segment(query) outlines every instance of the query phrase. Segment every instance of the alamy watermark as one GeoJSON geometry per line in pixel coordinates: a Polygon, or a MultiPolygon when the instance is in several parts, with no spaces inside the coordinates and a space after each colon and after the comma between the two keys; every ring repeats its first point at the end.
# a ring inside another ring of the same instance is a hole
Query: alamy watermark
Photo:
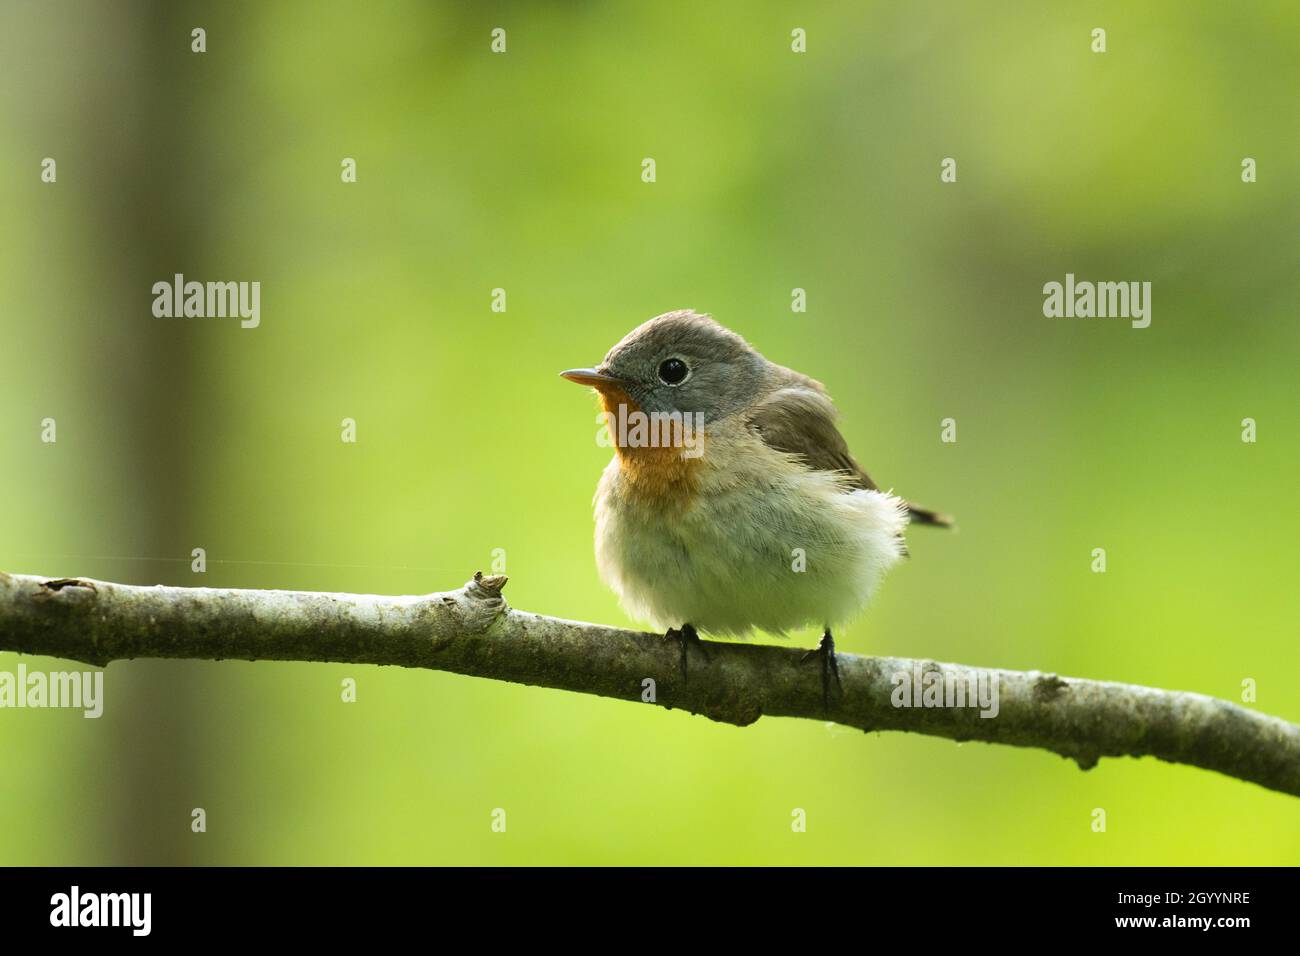
{"type": "Polygon", "coordinates": [[[597,422],[605,427],[597,433],[597,444],[603,447],[617,447],[625,449],[654,448],[682,448],[682,458],[697,458],[702,456],[704,448],[704,414],[697,412],[646,412],[620,403],[614,412],[604,411],[598,415],[597,422]]]}
{"type": "Polygon", "coordinates": [[[895,671],[889,679],[894,688],[891,694],[891,704],[896,708],[908,707],[927,708],[979,708],[981,718],[995,718],[999,712],[999,680],[996,672],[972,669],[923,670],[918,662],[910,671],[905,670],[895,671]]]}
{"type": "Polygon", "coordinates": [[[152,310],[154,316],[162,318],[185,317],[212,318],[239,317],[242,328],[256,328],[260,323],[260,281],[210,281],[205,283],[185,280],[183,274],[174,274],[173,282],[159,281],[152,286],[154,300],[152,310]]]}
{"type": "Polygon", "coordinates": [[[0,671],[0,708],[65,708],[82,709],[84,718],[99,718],[103,712],[103,671],[45,672],[27,670],[26,665],[20,663],[16,672],[0,671]]]}
{"type": "Polygon", "coordinates": [[[1067,273],[1064,283],[1052,281],[1043,286],[1044,301],[1043,315],[1052,318],[1104,318],[1113,317],[1130,319],[1132,327],[1142,329],[1150,327],[1152,316],[1151,281],[1109,282],[1076,281],[1073,273],[1067,273]]]}

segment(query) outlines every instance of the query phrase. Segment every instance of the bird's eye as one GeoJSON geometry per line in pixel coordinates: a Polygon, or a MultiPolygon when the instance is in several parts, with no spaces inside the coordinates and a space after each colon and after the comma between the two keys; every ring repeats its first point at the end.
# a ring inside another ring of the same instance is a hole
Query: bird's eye
{"type": "Polygon", "coordinates": [[[686,363],[679,358],[669,358],[660,364],[658,371],[659,378],[664,384],[672,386],[680,385],[689,376],[690,370],[686,363]]]}

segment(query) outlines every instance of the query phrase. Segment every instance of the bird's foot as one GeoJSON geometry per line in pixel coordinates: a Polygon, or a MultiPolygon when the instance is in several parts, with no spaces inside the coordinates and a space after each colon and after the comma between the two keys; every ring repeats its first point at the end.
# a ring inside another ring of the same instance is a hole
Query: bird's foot
{"type": "Polygon", "coordinates": [[[706,663],[710,660],[709,653],[692,624],[686,623],[679,629],[669,629],[666,634],[667,637],[677,640],[680,646],[680,670],[683,681],[688,680],[688,650],[693,647],[704,659],[706,663]]]}
{"type": "Polygon", "coordinates": [[[827,628],[817,648],[807,651],[800,660],[804,662],[815,656],[820,658],[824,712],[829,716],[831,687],[832,680],[838,693],[842,694],[843,690],[839,675],[834,640],[829,628],[827,628]]]}

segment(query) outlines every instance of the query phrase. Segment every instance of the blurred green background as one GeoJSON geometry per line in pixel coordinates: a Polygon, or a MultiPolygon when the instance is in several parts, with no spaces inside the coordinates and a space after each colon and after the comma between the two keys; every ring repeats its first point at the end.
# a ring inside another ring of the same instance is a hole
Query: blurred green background
{"type": "MultiPolygon", "coordinates": [[[[709,311],[774,359],[822,378],[839,403],[849,444],[878,482],[959,517],[959,535],[920,530],[871,611],[839,636],[841,648],[1191,689],[1237,701],[1243,678],[1258,681],[1258,709],[1300,721],[1297,466],[1300,12],[1293,2],[787,4],[5,3],[0,34],[0,407],[0,569],[131,582],[406,593],[456,587],[504,548],[513,606],[577,619],[628,623],[594,572],[590,497],[609,452],[596,444],[596,401],[555,372],[595,361],[634,324],[675,307],[709,311]],[[174,275],[262,282],[261,325],[153,318],[151,285],[174,275]],[[1153,282],[1153,324],[1043,318],[1041,287],[1065,277],[1153,282]],[[190,573],[191,548],[207,548],[207,575],[190,573]],[[958,183],[940,183],[939,162],[957,158],[958,183]],[[508,53],[491,54],[489,32],[507,29],[508,53]],[[358,183],[340,183],[342,158],[357,159],[358,183]],[[1107,548],[1108,573],[1090,572],[1092,548],[1107,548]],[[58,444],[40,443],[44,417],[57,419],[58,444]],[[1092,28],[1107,29],[1108,53],[1090,52],[1092,28]],[[57,184],[39,181],[45,156],[58,160],[57,184]],[[792,288],[807,289],[808,312],[790,312],[792,288]],[[1258,420],[1258,443],[1239,440],[1245,416],[1258,420]],[[792,28],[807,30],[807,54],[790,52],[792,28]],[[958,421],[958,443],[939,442],[945,417],[958,421]],[[357,420],[358,443],[340,441],[342,418],[357,420]],[[207,53],[189,51],[194,26],[207,30],[207,53]],[[1245,156],[1258,160],[1258,183],[1239,178],[1245,156]],[[642,158],[657,160],[657,183],[641,182],[642,158]],[[507,313],[489,311],[496,287],[507,289],[507,313]]],[[[57,710],[0,711],[0,864],[1291,864],[1300,860],[1300,802],[1249,784],[1156,760],[1106,760],[1087,774],[1052,754],[771,719],[742,730],[674,711],[443,674],[361,666],[140,661],[109,666],[103,719],[57,710]],[[190,833],[191,808],[206,808],[208,833],[190,833]],[[342,678],[358,680],[358,702],[340,702],[342,678]],[[807,810],[808,832],[791,833],[792,808],[807,810]],[[1107,810],[1108,832],[1092,832],[1092,809],[1107,810]],[[507,833],[490,830],[495,807],[507,809],[507,833]]]]}

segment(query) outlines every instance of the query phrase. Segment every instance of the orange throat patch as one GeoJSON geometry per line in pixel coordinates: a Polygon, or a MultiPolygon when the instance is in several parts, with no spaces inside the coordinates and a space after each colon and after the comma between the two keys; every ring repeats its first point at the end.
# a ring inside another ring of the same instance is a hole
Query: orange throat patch
{"type": "MultiPolygon", "coordinates": [[[[628,429],[627,422],[635,416],[644,419],[645,414],[626,392],[616,387],[597,388],[608,429],[619,459],[621,472],[633,494],[640,499],[680,505],[688,502],[697,490],[697,471],[701,462],[701,456],[688,457],[681,441],[682,431],[679,421],[675,431],[651,425],[648,433],[645,427],[628,429]],[[677,440],[658,440],[667,437],[677,440]]],[[[705,436],[701,432],[694,435],[694,441],[702,442],[705,436]]]]}

